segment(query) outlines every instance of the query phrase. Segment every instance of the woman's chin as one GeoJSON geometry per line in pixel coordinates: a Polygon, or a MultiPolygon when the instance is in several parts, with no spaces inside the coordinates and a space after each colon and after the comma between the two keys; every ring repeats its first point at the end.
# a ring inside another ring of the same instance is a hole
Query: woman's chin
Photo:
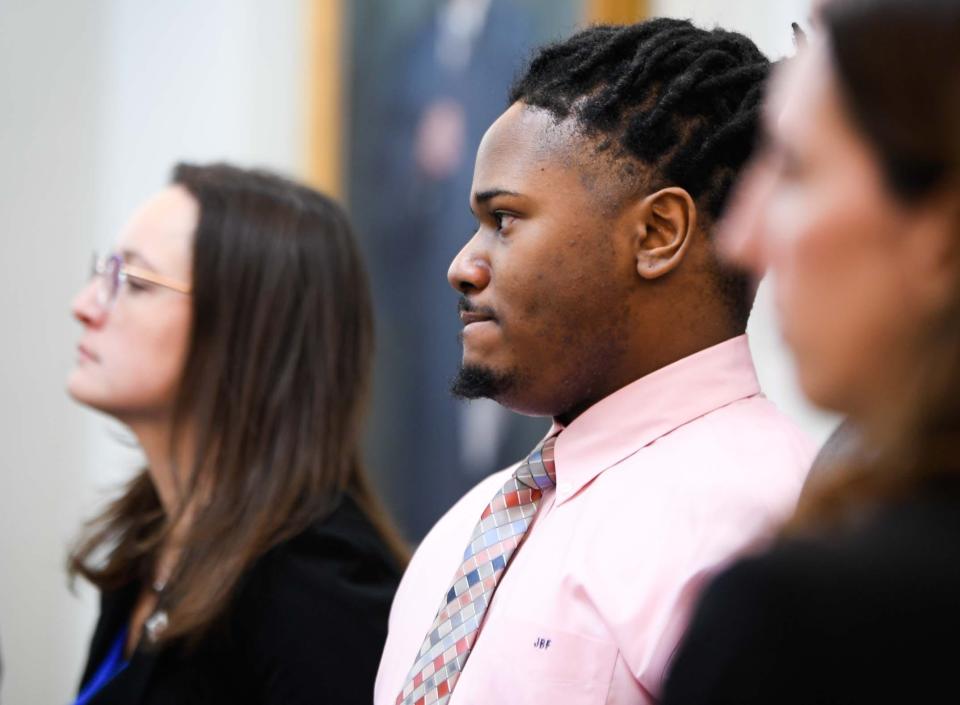
{"type": "Polygon", "coordinates": [[[106,400],[102,398],[102,395],[97,393],[96,389],[82,369],[74,369],[67,379],[66,390],[68,394],[75,402],[99,411],[108,412],[106,400]]]}
{"type": "Polygon", "coordinates": [[[75,367],[68,376],[66,383],[66,391],[73,400],[82,403],[86,403],[85,386],[83,378],[83,371],[75,367]]]}

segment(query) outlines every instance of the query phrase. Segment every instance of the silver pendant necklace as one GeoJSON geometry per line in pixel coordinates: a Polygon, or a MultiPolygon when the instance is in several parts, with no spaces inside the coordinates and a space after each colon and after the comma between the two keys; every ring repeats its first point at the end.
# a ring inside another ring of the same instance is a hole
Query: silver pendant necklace
{"type": "MultiPolygon", "coordinates": [[[[144,623],[144,628],[147,637],[150,642],[155,644],[158,640],[163,631],[167,628],[169,622],[166,610],[160,609],[153,612],[144,623]]],[[[150,584],[150,588],[157,596],[158,601],[167,584],[167,580],[157,579],[150,584]]]]}

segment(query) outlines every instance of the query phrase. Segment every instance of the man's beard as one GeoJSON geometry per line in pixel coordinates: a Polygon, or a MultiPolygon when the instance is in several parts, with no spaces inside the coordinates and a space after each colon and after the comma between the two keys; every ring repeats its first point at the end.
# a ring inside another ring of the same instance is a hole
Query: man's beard
{"type": "Polygon", "coordinates": [[[509,373],[497,373],[485,367],[467,365],[461,367],[451,384],[450,391],[457,398],[467,400],[486,398],[496,400],[500,398],[514,386],[516,381],[516,376],[509,373]]]}

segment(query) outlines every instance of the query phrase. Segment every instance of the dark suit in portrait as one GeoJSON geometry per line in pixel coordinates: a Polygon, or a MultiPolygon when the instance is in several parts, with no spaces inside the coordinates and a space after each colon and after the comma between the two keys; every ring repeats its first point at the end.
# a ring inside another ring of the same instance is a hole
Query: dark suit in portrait
{"type": "Polygon", "coordinates": [[[440,515],[482,477],[523,457],[548,429],[547,421],[516,415],[486,399],[468,403],[455,400],[448,391],[461,357],[457,296],[446,281],[447,267],[477,227],[468,205],[474,155],[485,131],[503,110],[506,91],[537,37],[533,17],[520,5],[502,0],[440,3],[390,58],[379,79],[384,87],[364,133],[364,150],[354,158],[359,168],[352,197],[352,213],[366,239],[378,321],[378,340],[372,466],[407,537],[418,541],[440,515]]]}

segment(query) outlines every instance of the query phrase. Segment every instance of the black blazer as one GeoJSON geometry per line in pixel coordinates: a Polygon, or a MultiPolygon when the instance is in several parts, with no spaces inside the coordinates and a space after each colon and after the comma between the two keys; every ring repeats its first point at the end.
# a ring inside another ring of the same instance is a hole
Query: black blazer
{"type": "MultiPolygon", "coordinates": [[[[351,498],[344,498],[331,515],[265,554],[244,577],[224,618],[190,651],[177,643],[156,651],[141,645],[133,655],[128,666],[92,700],[92,705],[126,705],[249,704],[292,705],[325,703],[370,705],[375,677],[386,634],[390,606],[401,572],[379,536],[351,498]]],[[[100,617],[94,634],[82,683],[86,683],[102,662],[122,627],[129,620],[140,586],[133,584],[120,591],[102,594],[100,617]]]]}
{"type": "Polygon", "coordinates": [[[932,703],[960,702],[960,491],[955,484],[943,484],[914,499],[881,509],[844,532],[813,538],[789,540],[758,557],[741,560],[720,576],[704,594],[667,679],[662,705],[749,704],[932,703]]]}

